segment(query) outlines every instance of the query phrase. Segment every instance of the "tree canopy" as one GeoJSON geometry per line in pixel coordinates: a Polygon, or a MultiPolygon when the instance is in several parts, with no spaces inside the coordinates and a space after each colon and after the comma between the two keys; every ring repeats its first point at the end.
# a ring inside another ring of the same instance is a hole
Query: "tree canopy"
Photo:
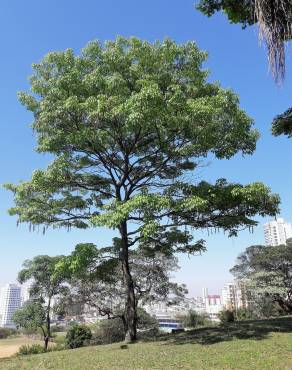
{"type": "Polygon", "coordinates": [[[32,126],[36,135],[38,152],[51,154],[54,160],[45,170],[35,170],[30,181],[6,187],[14,192],[15,206],[10,209],[10,214],[18,216],[18,222],[27,222],[33,226],[79,228],[104,226],[117,230],[119,234],[118,243],[111,248],[117,248],[126,288],[126,316],[130,337],[136,339],[136,303],[134,287],[129,260],[129,250],[139,248],[146,250],[154,259],[156,253],[197,253],[205,249],[203,240],[195,238],[195,231],[205,228],[222,229],[229,235],[236,235],[239,230],[252,227],[258,223],[252,217],[256,215],[274,215],[278,210],[279,198],[261,183],[243,185],[220,179],[213,184],[196,179],[196,170],[204,158],[211,156],[216,159],[228,159],[238,153],[249,155],[255,150],[258,133],[253,127],[253,122],[239,106],[239,99],[232,91],[221,88],[217,83],[207,83],[208,72],[202,69],[202,64],[206,59],[206,53],[199,50],[194,41],[179,45],[168,39],[162,42],[151,43],[134,38],[127,39],[119,37],[114,41],[107,42],[103,45],[98,42],[90,42],[78,57],[71,50],[49,53],[40,63],[33,65],[34,74],[31,78],[31,92],[20,94],[20,100],[34,115],[32,126]]]}
{"type": "Polygon", "coordinates": [[[47,351],[48,343],[48,339],[50,335],[48,328],[46,324],[46,314],[45,310],[43,306],[40,302],[37,301],[33,302],[29,302],[24,304],[24,306],[14,312],[13,316],[13,320],[18,327],[30,330],[37,331],[37,328],[41,330],[43,335],[45,348],[47,351]]]}
{"type": "Polygon", "coordinates": [[[231,270],[231,271],[237,278],[246,280],[249,287],[254,295],[258,295],[263,298],[268,297],[278,304],[284,311],[289,313],[292,312],[292,239],[288,239],[287,245],[271,246],[264,246],[260,245],[248,247],[238,258],[237,263],[231,270]]]}
{"type": "Polygon", "coordinates": [[[44,255],[40,255],[33,258],[33,259],[24,261],[23,268],[18,275],[18,280],[21,284],[30,281],[31,285],[29,292],[33,299],[25,305],[24,309],[20,311],[17,318],[20,325],[26,328],[30,325],[34,325],[40,327],[44,334],[45,348],[47,349],[48,344],[51,334],[51,318],[53,299],[63,294],[66,294],[68,290],[68,286],[66,285],[65,276],[56,272],[56,267],[57,265],[63,257],[61,256],[57,256],[53,257],[44,255]],[[24,324],[26,319],[33,322],[24,324]]]}

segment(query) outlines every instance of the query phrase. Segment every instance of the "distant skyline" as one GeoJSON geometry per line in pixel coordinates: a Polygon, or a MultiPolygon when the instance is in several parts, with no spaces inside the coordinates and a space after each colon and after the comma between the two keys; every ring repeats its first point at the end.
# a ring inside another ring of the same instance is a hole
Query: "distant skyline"
{"type": "MultiPolygon", "coordinates": [[[[283,87],[276,86],[268,71],[265,49],[259,47],[256,28],[252,27],[242,30],[240,26],[229,24],[225,16],[220,14],[208,19],[193,8],[193,0],[150,0],[146,2],[110,0],[57,1],[41,2],[34,0],[23,2],[15,0],[2,0],[0,7],[1,62],[0,75],[1,120],[0,153],[0,184],[29,179],[34,169],[45,167],[51,158],[34,152],[35,142],[33,131],[28,127],[33,118],[17,101],[17,91],[29,89],[28,77],[31,73],[31,64],[40,60],[47,52],[72,48],[76,54],[92,39],[106,40],[113,39],[118,35],[134,36],[151,41],[170,37],[179,43],[194,39],[202,50],[208,51],[209,57],[204,66],[210,70],[210,81],[219,81],[222,87],[232,88],[240,97],[241,106],[255,121],[255,127],[262,133],[255,154],[244,158],[238,154],[230,160],[218,161],[208,158],[209,165],[201,169],[196,176],[209,181],[224,177],[228,180],[245,184],[261,180],[282,197],[281,216],[288,222],[292,222],[292,176],[291,172],[292,140],[284,137],[273,137],[270,131],[272,118],[292,106],[292,78],[291,53],[288,48],[287,75],[283,87]]],[[[39,254],[69,254],[76,244],[82,242],[92,242],[102,246],[110,244],[114,232],[105,229],[77,230],[48,230],[44,236],[41,232],[29,232],[29,225],[16,226],[16,218],[8,216],[7,209],[13,205],[11,194],[0,188],[0,285],[14,281],[23,261],[39,254]]],[[[208,251],[201,256],[191,257],[180,257],[181,270],[176,274],[176,280],[187,284],[191,294],[200,295],[202,287],[208,287],[210,293],[217,293],[224,284],[233,278],[228,271],[233,265],[238,254],[251,244],[264,244],[263,224],[270,219],[257,218],[260,223],[253,233],[246,231],[240,232],[238,238],[229,238],[221,232],[208,235],[206,231],[195,233],[196,237],[206,239],[208,251]]]]}

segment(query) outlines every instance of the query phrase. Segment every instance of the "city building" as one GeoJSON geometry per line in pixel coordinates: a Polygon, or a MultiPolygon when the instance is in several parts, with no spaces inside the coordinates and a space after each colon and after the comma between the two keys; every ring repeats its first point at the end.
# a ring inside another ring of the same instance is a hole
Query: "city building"
{"type": "Polygon", "coordinates": [[[205,304],[205,311],[209,316],[212,321],[219,321],[219,314],[222,310],[223,308],[220,295],[210,295],[209,296],[208,291],[205,287],[203,291],[203,293],[206,295],[202,298],[204,298],[205,304]]]}
{"type": "Polygon", "coordinates": [[[156,302],[158,303],[153,303],[143,307],[149,314],[157,319],[158,323],[160,329],[166,332],[170,332],[174,329],[178,329],[182,328],[183,317],[187,314],[188,310],[184,309],[181,305],[173,305],[169,306],[164,302],[156,302]]]}
{"type": "Polygon", "coordinates": [[[286,223],[283,218],[277,218],[279,219],[275,220],[269,222],[264,225],[264,232],[265,244],[268,246],[275,246],[283,244],[286,244],[287,239],[292,238],[292,226],[290,223],[286,223]]]}
{"type": "Polygon", "coordinates": [[[221,292],[221,299],[222,305],[224,309],[235,310],[242,308],[247,308],[249,304],[249,300],[248,293],[246,286],[243,281],[236,281],[234,282],[230,282],[225,284],[221,292]]]}
{"type": "Polygon", "coordinates": [[[0,317],[1,315],[0,327],[15,327],[15,325],[12,319],[12,317],[14,313],[17,309],[21,307],[21,287],[15,284],[8,284],[1,289],[0,300],[0,317]]]}

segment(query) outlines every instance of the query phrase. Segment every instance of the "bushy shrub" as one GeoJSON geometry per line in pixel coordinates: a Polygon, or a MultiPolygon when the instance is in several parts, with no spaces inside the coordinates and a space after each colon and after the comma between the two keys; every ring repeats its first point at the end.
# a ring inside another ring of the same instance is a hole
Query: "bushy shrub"
{"type": "Polygon", "coordinates": [[[159,327],[159,324],[156,318],[152,316],[148,313],[142,308],[138,308],[137,311],[137,329],[140,330],[147,330],[154,329],[159,327]]]}
{"type": "Polygon", "coordinates": [[[17,334],[17,330],[12,328],[0,328],[0,339],[5,339],[9,337],[10,336],[15,335],[17,334]]]}
{"type": "Polygon", "coordinates": [[[28,355],[39,354],[47,352],[59,351],[63,350],[67,348],[66,345],[59,344],[50,346],[47,350],[44,347],[44,346],[37,344],[33,344],[31,345],[22,345],[19,349],[17,353],[17,355],[21,355],[20,356],[24,355],[28,355]]]}
{"type": "Polygon", "coordinates": [[[22,345],[19,349],[17,353],[19,355],[28,355],[44,353],[46,352],[45,347],[38,344],[34,344],[32,345],[22,345]]]}
{"type": "Polygon", "coordinates": [[[258,317],[252,309],[248,308],[241,308],[237,310],[235,314],[235,317],[237,321],[252,320],[257,319],[258,317]]]}
{"type": "Polygon", "coordinates": [[[95,331],[94,338],[94,343],[97,344],[109,344],[111,343],[123,341],[125,338],[125,331],[123,323],[121,319],[117,318],[113,319],[109,319],[103,320],[97,323],[97,327],[95,331]]]}
{"type": "Polygon", "coordinates": [[[87,344],[89,344],[90,339],[92,338],[92,334],[90,328],[85,325],[78,325],[74,324],[76,325],[71,326],[67,332],[66,337],[66,342],[68,347],[72,349],[81,347],[87,344]]]}
{"type": "Polygon", "coordinates": [[[219,317],[221,324],[224,324],[234,322],[235,320],[234,312],[230,310],[224,310],[220,312],[219,317]]]}
{"type": "Polygon", "coordinates": [[[189,313],[185,316],[183,320],[183,324],[185,328],[193,328],[211,325],[212,323],[210,318],[208,314],[206,313],[199,313],[195,311],[189,311],[189,313]]]}

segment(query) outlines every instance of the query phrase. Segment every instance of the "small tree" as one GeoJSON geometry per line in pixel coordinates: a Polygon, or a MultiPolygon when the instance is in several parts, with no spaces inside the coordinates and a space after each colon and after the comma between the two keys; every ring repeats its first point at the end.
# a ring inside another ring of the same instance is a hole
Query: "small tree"
{"type": "MultiPolygon", "coordinates": [[[[18,282],[23,283],[31,280],[32,284],[29,292],[38,303],[37,304],[36,318],[39,320],[45,315],[45,330],[44,332],[45,348],[47,348],[49,340],[51,336],[51,324],[52,302],[53,298],[66,293],[68,289],[65,284],[65,280],[63,276],[55,271],[57,265],[62,258],[62,256],[53,257],[47,256],[37,256],[30,260],[26,260],[23,264],[23,268],[18,275],[18,282]]],[[[29,319],[29,313],[34,314],[33,307],[34,303],[25,306],[25,308],[23,319],[27,313],[29,319]]],[[[42,322],[42,328],[44,327],[42,322]]]]}
{"type": "Polygon", "coordinates": [[[115,317],[117,318],[100,320],[96,325],[95,333],[94,334],[95,338],[95,342],[98,344],[107,344],[124,341],[125,338],[126,330],[124,323],[121,318],[115,317]]]}
{"type": "Polygon", "coordinates": [[[81,347],[92,338],[92,334],[90,328],[85,325],[81,325],[75,324],[68,329],[66,336],[66,340],[68,347],[72,349],[81,347]]]}
{"type": "Polygon", "coordinates": [[[47,350],[50,337],[50,327],[47,325],[46,314],[45,310],[43,306],[40,302],[34,301],[36,302],[31,302],[26,304],[21,308],[14,312],[13,316],[13,320],[18,328],[23,328],[27,330],[36,332],[39,328],[43,335],[44,344],[45,350],[47,350]]]}
{"type": "Polygon", "coordinates": [[[31,80],[31,93],[20,93],[21,102],[34,114],[33,128],[37,136],[37,151],[53,155],[53,162],[44,170],[34,171],[31,181],[7,186],[14,194],[15,205],[9,213],[18,216],[18,221],[37,225],[72,228],[110,227],[119,233],[118,254],[125,292],[125,316],[127,328],[127,337],[131,340],[136,340],[137,308],[135,289],[130,263],[131,250],[147,246],[152,249],[152,258],[156,258],[156,252],[168,254],[181,253],[195,254],[205,249],[204,240],[194,240],[193,231],[205,228],[222,229],[230,235],[236,235],[238,230],[258,224],[252,219],[256,214],[273,215],[277,212],[279,200],[261,183],[247,185],[233,184],[221,179],[213,184],[202,181],[197,183],[194,171],[209,154],[218,159],[229,158],[238,153],[252,154],[255,149],[258,133],[252,127],[253,122],[239,107],[238,97],[233,93],[207,81],[207,72],[200,67],[207,57],[193,42],[179,45],[169,39],[152,44],[135,38],[127,39],[120,37],[103,45],[92,41],[78,57],[70,50],[48,54],[40,63],[34,66],[35,73],[31,80]]]}
{"type": "Polygon", "coordinates": [[[184,327],[189,328],[195,328],[199,326],[205,326],[211,324],[211,320],[208,314],[203,312],[204,313],[199,313],[195,311],[192,310],[188,312],[188,313],[184,318],[183,323],[184,327]]]}

